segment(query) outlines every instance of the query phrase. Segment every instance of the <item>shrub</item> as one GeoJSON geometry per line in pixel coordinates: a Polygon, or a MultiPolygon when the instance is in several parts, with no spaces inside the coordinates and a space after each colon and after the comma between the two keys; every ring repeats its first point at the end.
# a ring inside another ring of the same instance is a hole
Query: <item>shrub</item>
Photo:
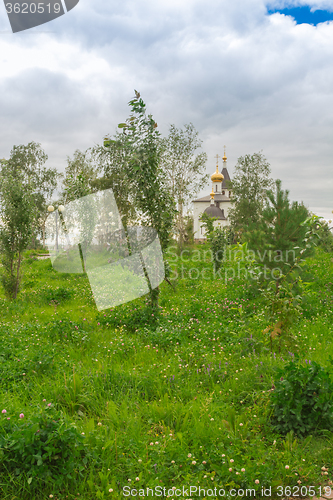
{"type": "Polygon", "coordinates": [[[74,294],[73,290],[62,287],[58,287],[54,289],[51,289],[51,288],[47,290],[42,292],[42,296],[47,303],[51,302],[52,301],[59,303],[61,303],[72,298],[74,294]]]}
{"type": "Polygon", "coordinates": [[[320,239],[318,245],[322,247],[326,252],[332,253],[333,251],[333,235],[329,227],[329,224],[325,222],[322,222],[318,232],[320,239]]]}
{"type": "Polygon", "coordinates": [[[29,418],[22,416],[15,421],[12,414],[9,421],[5,415],[0,424],[0,464],[9,472],[13,472],[17,475],[26,474],[30,485],[34,478],[44,481],[61,482],[64,475],[70,476],[74,470],[78,472],[83,470],[87,460],[84,442],[84,438],[73,425],[68,425],[63,416],[52,407],[44,409],[29,418]]]}
{"type": "Polygon", "coordinates": [[[273,425],[278,432],[285,434],[292,430],[297,434],[302,435],[321,429],[329,429],[333,422],[333,385],[330,379],[329,373],[322,368],[318,363],[309,361],[304,365],[297,359],[290,362],[283,368],[277,370],[277,380],[274,382],[275,388],[271,395],[271,403],[273,411],[272,420],[273,425]]]}
{"type": "Polygon", "coordinates": [[[96,319],[101,325],[115,328],[126,327],[127,331],[134,332],[142,328],[148,326],[152,327],[157,326],[158,318],[158,309],[157,311],[148,304],[134,308],[133,303],[128,304],[124,304],[110,310],[110,313],[106,314],[100,313],[96,315],[96,319]]]}

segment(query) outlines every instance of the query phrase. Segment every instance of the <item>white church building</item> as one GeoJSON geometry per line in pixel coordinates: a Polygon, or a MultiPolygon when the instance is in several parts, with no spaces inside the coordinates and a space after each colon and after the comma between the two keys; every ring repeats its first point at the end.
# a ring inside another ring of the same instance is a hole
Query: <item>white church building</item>
{"type": "Polygon", "coordinates": [[[201,227],[201,215],[205,213],[212,217],[218,219],[214,221],[214,227],[222,227],[229,226],[230,222],[228,218],[229,211],[232,206],[232,186],[230,177],[227,168],[227,158],[224,150],[222,172],[219,172],[218,161],[219,156],[216,155],[217,164],[216,167],[216,172],[211,176],[212,186],[211,194],[198,199],[193,200],[194,236],[195,242],[206,241],[205,228],[201,227]]]}

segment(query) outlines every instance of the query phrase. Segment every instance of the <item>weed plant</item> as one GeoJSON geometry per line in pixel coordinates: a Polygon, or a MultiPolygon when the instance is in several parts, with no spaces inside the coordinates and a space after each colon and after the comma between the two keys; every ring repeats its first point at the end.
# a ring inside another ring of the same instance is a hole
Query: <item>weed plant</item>
{"type": "Polygon", "coordinates": [[[305,435],[315,432],[319,429],[331,429],[333,422],[333,384],[330,378],[329,372],[325,370],[317,363],[306,359],[304,365],[297,360],[289,362],[285,367],[277,370],[277,378],[271,399],[274,412],[273,416],[274,426],[280,433],[285,434],[292,431],[296,434],[305,435]]]}

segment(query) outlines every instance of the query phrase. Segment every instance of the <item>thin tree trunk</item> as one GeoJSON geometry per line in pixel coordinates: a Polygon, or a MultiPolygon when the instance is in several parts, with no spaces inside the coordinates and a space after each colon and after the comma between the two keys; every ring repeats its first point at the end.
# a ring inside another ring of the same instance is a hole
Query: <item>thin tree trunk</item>
{"type": "Polygon", "coordinates": [[[179,210],[178,217],[179,237],[179,245],[181,250],[182,250],[184,242],[184,237],[183,210],[183,203],[182,199],[179,199],[178,206],[178,212],[179,210]]]}
{"type": "Polygon", "coordinates": [[[15,290],[14,295],[14,299],[16,299],[18,293],[19,283],[19,275],[21,260],[21,254],[19,251],[17,267],[16,282],[15,290]]]}
{"type": "Polygon", "coordinates": [[[148,285],[150,298],[151,306],[152,310],[155,310],[155,312],[158,312],[159,292],[159,287],[153,289],[150,282],[148,273],[145,266],[144,260],[141,252],[142,251],[138,252],[143,270],[145,275],[146,280],[148,285]]]}
{"type": "Polygon", "coordinates": [[[83,254],[81,243],[79,243],[78,246],[79,246],[79,250],[81,261],[82,266],[84,274],[85,273],[86,273],[85,263],[84,259],[83,254]]]}

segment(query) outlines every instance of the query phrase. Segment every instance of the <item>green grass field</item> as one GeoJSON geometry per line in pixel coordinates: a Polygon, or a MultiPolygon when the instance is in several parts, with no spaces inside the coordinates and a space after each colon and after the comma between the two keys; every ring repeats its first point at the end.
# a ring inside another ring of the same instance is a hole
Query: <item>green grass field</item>
{"type": "Polygon", "coordinates": [[[165,282],[161,285],[159,318],[153,316],[146,304],[147,297],[101,312],[96,310],[87,277],[82,274],[60,274],[52,268],[50,260],[38,261],[30,251],[25,256],[22,289],[17,300],[9,303],[1,294],[0,343],[1,397],[0,500],[69,499],[95,499],[124,498],[132,488],[141,498],[151,488],[179,498],[198,498],[195,487],[207,491],[199,498],[220,498],[218,491],[223,488],[226,498],[231,489],[256,489],[255,499],[263,497],[262,488],[272,488],[270,498],[318,496],[333,477],[333,429],[322,429],[304,438],[279,435],[272,427],[270,400],[276,367],[282,367],[298,354],[305,367],[305,360],[316,361],[333,376],[333,256],[320,250],[307,262],[306,281],[313,283],[303,300],[302,318],[292,326],[291,337],[281,347],[274,341],[272,354],[269,342],[263,333],[268,324],[262,296],[243,275],[231,277],[222,270],[220,276],[214,276],[209,258],[204,259],[204,245],[186,254],[187,262],[174,264],[174,289],[165,282]]]}

